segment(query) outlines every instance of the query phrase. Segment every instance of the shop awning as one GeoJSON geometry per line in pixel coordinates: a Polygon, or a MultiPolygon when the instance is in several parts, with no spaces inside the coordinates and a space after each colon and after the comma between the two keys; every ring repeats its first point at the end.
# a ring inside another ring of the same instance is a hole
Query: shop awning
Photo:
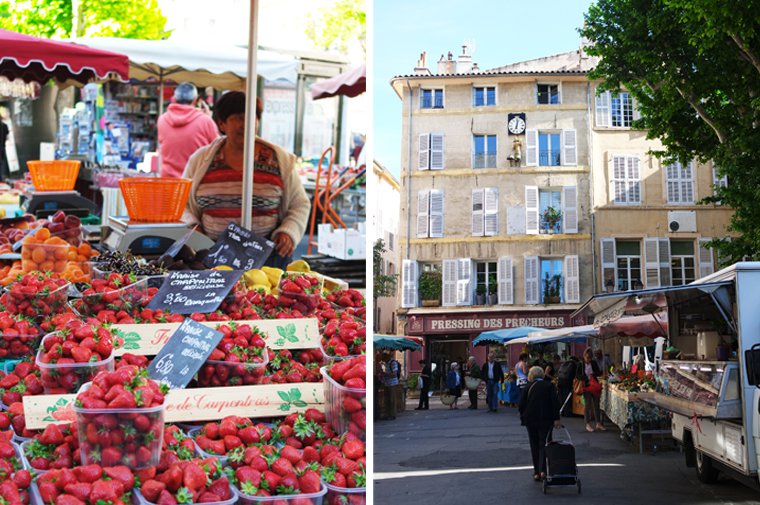
{"type": "Polygon", "coordinates": [[[358,96],[366,91],[366,65],[362,65],[358,67],[328,79],[316,83],[310,87],[312,99],[315,100],[341,95],[341,96],[352,97],[358,96]]]}
{"type": "Polygon", "coordinates": [[[569,327],[549,330],[549,329],[536,332],[530,332],[527,336],[509,341],[507,345],[516,344],[539,344],[555,342],[581,342],[586,340],[590,337],[594,337],[599,335],[599,330],[590,325],[583,325],[585,326],[569,327]]]}
{"type": "Polygon", "coordinates": [[[373,337],[373,345],[375,349],[409,350],[415,351],[416,350],[420,350],[422,346],[420,342],[422,339],[416,337],[387,335],[375,334],[373,337]]]}
{"type": "Polygon", "coordinates": [[[546,330],[544,328],[540,328],[529,326],[521,326],[523,327],[507,328],[480,333],[473,341],[473,345],[500,344],[505,344],[511,340],[518,338],[526,337],[531,332],[546,330]]]}
{"type": "Polygon", "coordinates": [[[129,62],[127,56],[118,52],[96,49],[66,42],[41,38],[0,29],[0,75],[10,80],[21,79],[26,82],[38,82],[43,84],[52,79],[60,86],[75,85],[82,85],[95,80],[103,80],[114,77],[126,82],[129,78],[129,62]]]}

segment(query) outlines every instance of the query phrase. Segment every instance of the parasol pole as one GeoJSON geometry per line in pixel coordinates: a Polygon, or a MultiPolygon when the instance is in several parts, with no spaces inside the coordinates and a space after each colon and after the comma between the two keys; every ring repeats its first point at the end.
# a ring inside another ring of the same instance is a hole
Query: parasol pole
{"type": "Polygon", "coordinates": [[[258,16],[258,0],[250,0],[249,40],[248,45],[248,68],[246,86],[245,137],[244,150],[243,185],[242,196],[242,207],[241,224],[243,228],[252,229],[252,205],[255,138],[255,132],[257,88],[256,70],[257,56],[257,33],[256,24],[258,16]]]}

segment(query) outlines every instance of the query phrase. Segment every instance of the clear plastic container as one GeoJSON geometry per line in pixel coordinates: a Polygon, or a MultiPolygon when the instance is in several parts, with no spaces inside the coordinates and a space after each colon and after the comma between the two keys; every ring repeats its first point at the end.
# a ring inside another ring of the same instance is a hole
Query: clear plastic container
{"type": "Polygon", "coordinates": [[[149,300],[148,289],[148,278],[140,278],[135,282],[120,289],[101,292],[95,294],[83,295],[71,304],[72,308],[80,315],[86,317],[95,316],[100,310],[113,310],[117,312],[120,310],[127,310],[128,312],[134,308],[140,308],[146,306],[149,300]]]}
{"type": "MultiPolygon", "coordinates": [[[[110,449],[110,445],[89,442],[87,435],[87,426],[91,424],[101,428],[108,417],[115,418],[115,425],[122,429],[133,428],[137,434],[134,451],[127,450],[127,444],[117,447],[122,456],[114,465],[125,465],[133,469],[157,465],[159,461],[163,444],[165,403],[159,406],[148,408],[120,409],[113,408],[97,409],[88,409],[77,407],[76,402],[72,407],[76,416],[79,437],[81,460],[82,465],[98,463],[106,467],[109,462],[93,457],[93,451],[97,451],[103,458],[105,450],[110,449]],[[147,443],[139,438],[152,433],[153,440],[147,443]],[[149,457],[141,458],[142,448],[147,448],[149,452],[149,457]],[[147,417],[148,429],[142,429],[143,417],[147,417]]],[[[79,389],[79,393],[84,393],[89,389],[92,383],[86,383],[79,389]]]]}
{"type": "Polygon", "coordinates": [[[21,253],[22,259],[22,270],[25,272],[36,271],[62,273],[66,268],[66,263],[68,260],[68,254],[70,246],[68,243],[60,244],[43,244],[39,243],[29,244],[22,243],[21,253]]]}
{"type": "Polygon", "coordinates": [[[325,413],[327,420],[336,433],[344,433],[350,431],[357,435],[362,440],[366,440],[366,430],[358,426],[351,418],[353,414],[345,411],[344,402],[346,398],[353,398],[359,401],[365,407],[359,412],[365,416],[365,427],[366,425],[366,389],[351,388],[341,385],[329,376],[327,371],[327,367],[321,367],[320,371],[324,379],[325,413]]]}
{"type": "MultiPolygon", "coordinates": [[[[140,491],[136,486],[133,490],[133,505],[155,505],[154,503],[147,501],[140,491]]],[[[231,496],[229,500],[224,501],[212,502],[207,502],[203,505],[232,505],[236,502],[238,498],[236,493],[232,486],[230,486],[231,492],[231,496]]]]}
{"type": "Polygon", "coordinates": [[[205,459],[211,457],[217,458],[217,459],[222,467],[228,466],[228,462],[229,458],[225,455],[220,455],[207,452],[200,448],[200,447],[195,441],[196,437],[201,431],[202,427],[198,427],[188,431],[188,436],[192,439],[195,444],[197,452],[200,453],[201,457],[205,459]]]}
{"type": "Polygon", "coordinates": [[[46,363],[41,362],[46,340],[57,336],[59,332],[54,332],[44,336],[36,357],[35,363],[40,369],[45,394],[66,394],[75,393],[85,383],[89,382],[99,371],[114,371],[114,358],[113,353],[104,360],[86,363],[66,363],[62,364],[46,363]]]}
{"type": "Polygon", "coordinates": [[[268,496],[252,496],[242,493],[237,487],[233,485],[233,490],[238,498],[238,503],[245,505],[269,505],[273,503],[287,503],[288,505],[292,502],[298,500],[299,504],[305,504],[308,499],[312,505],[322,505],[324,497],[328,491],[324,483],[321,483],[321,488],[319,492],[307,494],[280,495],[268,496]]]}
{"type": "Polygon", "coordinates": [[[366,488],[344,488],[333,486],[328,483],[323,483],[327,488],[327,493],[325,497],[326,501],[326,505],[343,505],[347,504],[358,505],[366,505],[366,488]]]}
{"type": "Polygon", "coordinates": [[[16,442],[19,446],[19,456],[24,468],[28,470],[32,470],[38,474],[44,474],[49,470],[38,469],[32,467],[29,460],[26,456],[26,450],[27,446],[31,443],[33,439],[24,439],[20,442],[16,442]]]}
{"type": "Polygon", "coordinates": [[[294,309],[298,309],[302,314],[307,315],[311,314],[315,312],[321,300],[322,282],[320,282],[308,289],[313,289],[313,293],[295,292],[291,290],[283,289],[283,285],[288,281],[295,282],[294,279],[304,275],[309,276],[309,274],[286,272],[280,280],[279,291],[281,297],[286,297],[286,300],[280,300],[280,304],[294,309]],[[292,300],[292,304],[287,300],[288,299],[292,300]]]}
{"type": "Polygon", "coordinates": [[[0,335],[0,358],[5,359],[16,359],[32,355],[38,347],[42,338],[42,331],[35,326],[31,326],[37,333],[33,335],[29,334],[23,336],[16,334],[4,333],[0,335]]]}
{"type": "Polygon", "coordinates": [[[73,228],[66,229],[50,234],[51,237],[58,237],[64,240],[70,244],[75,246],[79,246],[84,240],[85,235],[81,226],[73,228]]]}
{"type": "Polygon", "coordinates": [[[219,387],[241,385],[256,385],[260,384],[266,370],[265,370],[268,363],[268,351],[266,346],[263,348],[262,361],[258,363],[240,363],[224,361],[211,360],[207,360],[201,368],[197,376],[197,384],[201,387],[219,387]],[[205,366],[214,366],[216,370],[214,375],[218,375],[220,371],[227,374],[226,380],[217,386],[213,385],[210,380],[205,380],[202,378],[203,370],[205,366]]]}
{"type": "Polygon", "coordinates": [[[66,282],[54,290],[47,292],[43,292],[27,293],[23,291],[14,290],[13,285],[8,286],[5,292],[0,299],[0,304],[4,305],[7,311],[27,316],[44,317],[62,311],[67,302],[68,298],[70,283],[66,282]]]}

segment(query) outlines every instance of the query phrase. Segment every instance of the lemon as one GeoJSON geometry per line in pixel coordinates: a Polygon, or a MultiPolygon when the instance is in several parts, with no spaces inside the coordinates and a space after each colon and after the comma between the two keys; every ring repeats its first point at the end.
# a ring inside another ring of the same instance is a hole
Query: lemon
{"type": "Polygon", "coordinates": [[[222,266],[217,266],[212,269],[212,270],[225,271],[232,271],[233,269],[234,268],[224,265],[220,265],[222,266]]]}
{"type": "Polygon", "coordinates": [[[286,270],[290,272],[310,272],[311,270],[309,265],[304,259],[300,259],[292,262],[287,266],[286,270]]]}
{"type": "Polygon", "coordinates": [[[278,286],[280,280],[283,274],[284,273],[282,269],[265,266],[263,266],[261,270],[265,273],[268,279],[268,284],[272,287],[278,286]]]}
{"type": "Polygon", "coordinates": [[[269,286],[269,279],[266,273],[259,269],[253,269],[245,272],[244,277],[245,281],[248,286],[259,285],[269,286]]]}

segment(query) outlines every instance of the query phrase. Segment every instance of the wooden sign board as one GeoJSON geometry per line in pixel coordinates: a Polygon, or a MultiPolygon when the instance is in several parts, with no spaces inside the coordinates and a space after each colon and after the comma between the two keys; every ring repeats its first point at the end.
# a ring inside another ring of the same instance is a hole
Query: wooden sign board
{"type": "MultiPolygon", "coordinates": [[[[322,382],[300,383],[171,390],[166,399],[165,422],[186,422],[219,420],[230,415],[253,418],[284,416],[296,412],[302,412],[309,408],[324,410],[324,387],[322,382]]],[[[75,422],[75,414],[72,407],[77,395],[49,395],[27,396],[23,398],[26,426],[30,429],[42,429],[49,424],[75,422]]]]}
{"type": "MultiPolygon", "coordinates": [[[[281,319],[214,322],[200,323],[215,329],[219,324],[227,324],[234,323],[238,325],[247,324],[260,330],[265,336],[264,338],[269,348],[274,350],[285,349],[309,349],[319,347],[320,338],[317,318],[301,318],[297,319],[281,319]]],[[[113,329],[121,332],[121,336],[124,340],[124,345],[114,351],[115,356],[120,356],[126,353],[138,355],[157,355],[181,323],[160,323],[158,324],[142,324],[112,325],[113,329]]]]}

